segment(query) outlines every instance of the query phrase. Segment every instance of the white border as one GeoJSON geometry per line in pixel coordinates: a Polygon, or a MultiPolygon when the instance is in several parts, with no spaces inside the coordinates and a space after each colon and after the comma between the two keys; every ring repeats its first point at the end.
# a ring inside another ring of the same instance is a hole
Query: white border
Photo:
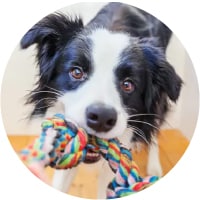
{"type": "MultiPolygon", "coordinates": [[[[4,71],[10,56],[23,34],[36,22],[44,16],[58,9],[79,1],[59,0],[54,1],[44,0],[36,0],[32,1],[22,0],[6,0],[1,1],[0,12],[1,32],[0,41],[0,80],[2,80],[4,71]]],[[[199,52],[200,39],[199,22],[200,17],[198,1],[194,1],[184,0],[180,1],[146,0],[134,0],[130,1],[122,1],[142,8],[156,16],[168,25],[176,34],[186,48],[192,60],[197,74],[199,74],[200,59],[199,52]]],[[[66,196],[43,183],[33,176],[30,173],[18,159],[11,147],[6,137],[1,118],[0,121],[0,188],[0,199],[11,199],[32,200],[45,198],[51,200],[52,199],[66,200],[66,196]]],[[[155,200],[182,199],[192,199],[191,195],[197,199],[200,197],[199,186],[198,180],[200,176],[200,165],[198,152],[200,152],[200,128],[198,123],[194,136],[189,147],[184,155],[177,165],[173,168],[169,174],[153,186],[140,193],[135,195],[133,199],[142,199],[151,198],[155,200]]]]}

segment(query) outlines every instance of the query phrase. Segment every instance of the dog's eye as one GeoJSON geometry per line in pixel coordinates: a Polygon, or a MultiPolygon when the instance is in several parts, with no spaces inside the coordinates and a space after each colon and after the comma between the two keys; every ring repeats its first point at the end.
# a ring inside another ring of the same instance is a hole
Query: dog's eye
{"type": "Polygon", "coordinates": [[[73,78],[78,80],[83,79],[85,78],[85,74],[83,70],[79,67],[75,67],[70,70],[70,74],[73,78]]]}
{"type": "Polygon", "coordinates": [[[129,93],[134,91],[135,87],[134,82],[133,84],[132,80],[128,79],[125,79],[121,84],[121,86],[122,90],[129,93]]]}

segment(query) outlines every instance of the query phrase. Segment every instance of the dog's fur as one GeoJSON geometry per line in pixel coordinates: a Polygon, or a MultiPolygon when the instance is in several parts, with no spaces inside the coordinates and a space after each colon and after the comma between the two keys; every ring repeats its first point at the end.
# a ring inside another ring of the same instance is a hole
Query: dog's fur
{"type": "MultiPolygon", "coordinates": [[[[153,16],[139,9],[119,3],[109,3],[84,27],[82,19],[78,17],[74,19],[59,13],[49,15],[32,27],[21,40],[21,47],[25,49],[33,44],[37,44],[37,57],[39,68],[39,79],[34,90],[29,95],[27,103],[35,105],[31,117],[45,114],[48,108],[53,106],[58,101],[63,102],[66,117],[74,121],[87,130],[88,133],[104,138],[118,137],[125,141],[131,138],[131,142],[138,141],[143,142],[150,145],[150,162],[148,168],[149,173],[161,174],[161,169],[159,164],[158,151],[155,138],[159,128],[163,121],[170,107],[170,101],[174,102],[178,99],[182,83],[181,79],[176,73],[174,69],[166,60],[165,53],[168,44],[172,33],[166,26],[153,16]],[[108,108],[114,110],[116,116],[112,123],[109,121],[109,129],[101,126],[93,128],[89,122],[87,112],[94,105],[105,110],[108,108]],[[156,143],[152,146],[152,141],[156,143]]],[[[56,187],[60,188],[64,181],[56,179],[56,187]]]]}

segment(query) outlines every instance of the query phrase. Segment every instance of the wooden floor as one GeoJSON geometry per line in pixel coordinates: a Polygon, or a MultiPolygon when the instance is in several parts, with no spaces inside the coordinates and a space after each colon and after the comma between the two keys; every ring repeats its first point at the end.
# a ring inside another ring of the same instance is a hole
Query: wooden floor
{"type": "MultiPolygon", "coordinates": [[[[164,175],[169,172],[172,167],[176,164],[183,154],[187,147],[189,143],[187,139],[177,130],[162,130],[159,138],[159,142],[160,156],[161,164],[163,169],[164,175]]],[[[87,198],[95,199],[97,192],[97,186],[98,172],[93,169],[83,164],[78,168],[78,172],[72,184],[68,193],[69,194],[80,197],[87,198]]],[[[23,148],[32,141],[36,137],[32,136],[12,136],[8,136],[8,137],[15,151],[17,152],[23,148]]],[[[146,174],[147,153],[147,149],[144,147],[138,152],[133,152],[134,158],[139,167],[141,172],[141,176],[145,176],[146,174]]],[[[53,169],[48,167],[46,170],[49,177],[51,179],[53,175],[53,169]]]]}

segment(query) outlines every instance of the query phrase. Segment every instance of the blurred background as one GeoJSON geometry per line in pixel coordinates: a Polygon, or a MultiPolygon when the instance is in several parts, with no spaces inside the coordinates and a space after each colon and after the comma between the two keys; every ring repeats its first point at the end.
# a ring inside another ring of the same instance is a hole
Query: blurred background
{"type": "MultiPolygon", "coordinates": [[[[40,133],[40,127],[41,119],[34,120],[30,122],[25,119],[31,108],[32,107],[23,105],[25,101],[24,97],[34,86],[38,68],[36,67],[34,46],[29,48],[28,50],[20,50],[18,45],[13,52],[6,68],[2,85],[1,108],[5,129],[8,134],[13,135],[36,134],[40,133]]],[[[175,68],[184,81],[183,88],[179,99],[176,105],[173,105],[172,109],[163,128],[169,128],[178,129],[189,139],[191,139],[197,121],[199,102],[198,86],[195,72],[190,59],[186,51],[179,40],[173,34],[167,53],[168,60],[175,68]]],[[[100,8],[107,3],[80,3],[61,9],[61,12],[67,13],[71,15],[76,15],[80,16],[84,19],[84,23],[86,23],[97,13],[100,8]]],[[[54,114],[54,109],[49,112],[54,114]]]]}

